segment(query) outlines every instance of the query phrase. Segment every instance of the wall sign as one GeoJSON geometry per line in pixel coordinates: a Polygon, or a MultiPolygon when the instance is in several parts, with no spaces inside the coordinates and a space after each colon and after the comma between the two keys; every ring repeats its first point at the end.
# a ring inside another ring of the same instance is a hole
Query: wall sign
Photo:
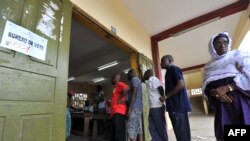
{"type": "Polygon", "coordinates": [[[47,44],[48,40],[28,30],[9,21],[6,21],[6,23],[0,46],[6,48],[25,54],[44,61],[46,57],[47,44]]]}

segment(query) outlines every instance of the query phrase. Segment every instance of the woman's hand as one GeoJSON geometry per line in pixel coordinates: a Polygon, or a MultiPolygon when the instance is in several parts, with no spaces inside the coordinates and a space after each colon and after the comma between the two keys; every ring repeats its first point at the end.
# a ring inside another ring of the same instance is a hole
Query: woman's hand
{"type": "Polygon", "coordinates": [[[216,92],[220,95],[225,94],[229,91],[229,87],[226,85],[227,86],[222,86],[215,89],[216,92]]]}
{"type": "Polygon", "coordinates": [[[128,116],[129,118],[131,111],[130,107],[127,112],[127,118],[128,116]]]}
{"type": "Polygon", "coordinates": [[[221,102],[232,103],[232,98],[226,94],[223,94],[218,97],[218,98],[221,102]]]}
{"type": "Polygon", "coordinates": [[[212,89],[210,92],[211,95],[215,97],[220,101],[222,102],[231,103],[233,99],[231,98],[233,97],[228,96],[227,93],[229,90],[228,86],[222,86],[215,89],[212,89]]]}
{"type": "Polygon", "coordinates": [[[121,97],[119,97],[118,100],[118,104],[126,104],[124,99],[121,97]]]}

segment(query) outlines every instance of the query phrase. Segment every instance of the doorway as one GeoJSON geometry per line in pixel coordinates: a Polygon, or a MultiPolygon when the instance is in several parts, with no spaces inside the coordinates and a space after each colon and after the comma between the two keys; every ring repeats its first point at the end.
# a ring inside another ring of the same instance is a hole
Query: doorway
{"type": "Polygon", "coordinates": [[[104,120],[106,124],[101,128],[108,128],[109,118],[106,114],[100,114],[98,111],[98,93],[95,86],[101,86],[103,91],[105,100],[108,102],[110,99],[113,91],[113,87],[111,84],[111,78],[114,73],[119,72],[122,74],[122,81],[128,84],[126,77],[127,71],[131,68],[136,68],[137,60],[137,52],[130,46],[109,30],[104,27],[83,11],[76,6],[73,6],[70,47],[68,80],[68,95],[70,95],[71,103],[71,121],[72,125],[71,134],[69,141],[75,141],[84,139],[89,140],[104,140],[109,138],[109,133],[105,132],[110,130],[105,130],[100,133],[98,124],[104,120]],[[93,111],[88,111],[90,106],[94,107],[93,111]]]}

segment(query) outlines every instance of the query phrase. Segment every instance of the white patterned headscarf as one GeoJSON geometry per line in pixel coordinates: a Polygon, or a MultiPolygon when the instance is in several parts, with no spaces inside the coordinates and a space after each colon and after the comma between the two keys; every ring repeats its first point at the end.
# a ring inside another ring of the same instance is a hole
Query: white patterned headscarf
{"type": "Polygon", "coordinates": [[[234,77],[234,81],[238,87],[242,89],[243,90],[250,90],[250,54],[246,52],[243,52],[239,50],[230,51],[231,47],[232,41],[227,32],[222,32],[212,37],[209,43],[208,48],[209,46],[209,51],[211,58],[211,60],[205,65],[204,70],[204,75],[203,88],[202,86],[203,91],[204,91],[207,85],[211,82],[222,79],[230,77],[234,77]],[[222,55],[218,55],[214,48],[214,44],[213,43],[215,38],[223,33],[229,40],[228,48],[228,52],[227,53],[222,55]],[[237,69],[235,65],[236,62],[243,66],[242,72],[240,72],[237,69]]]}
{"type": "Polygon", "coordinates": [[[227,38],[229,42],[228,47],[228,51],[232,50],[231,49],[232,41],[230,37],[229,36],[228,32],[222,32],[218,34],[213,36],[209,42],[209,43],[208,47],[209,46],[208,50],[209,48],[209,53],[212,59],[217,59],[222,57],[226,54],[220,56],[218,55],[214,48],[214,39],[218,36],[222,34],[227,37],[227,38]]]}

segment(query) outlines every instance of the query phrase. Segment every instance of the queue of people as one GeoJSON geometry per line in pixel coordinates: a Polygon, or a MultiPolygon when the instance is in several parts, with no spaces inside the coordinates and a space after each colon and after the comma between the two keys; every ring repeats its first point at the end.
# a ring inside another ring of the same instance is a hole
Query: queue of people
{"type": "MultiPolygon", "coordinates": [[[[146,83],[149,100],[149,106],[150,108],[148,120],[149,122],[149,130],[153,141],[168,141],[167,129],[166,126],[165,114],[166,110],[169,112],[170,117],[176,137],[177,141],[191,141],[191,136],[189,123],[188,114],[191,110],[189,102],[181,69],[173,64],[173,58],[170,54],[162,57],[161,62],[162,69],[166,69],[167,71],[165,78],[165,93],[163,87],[159,79],[154,76],[154,72],[150,69],[146,71],[143,77],[143,81],[146,83]]],[[[112,126],[111,141],[126,141],[126,117],[127,119],[127,131],[128,137],[130,141],[143,141],[142,116],[142,83],[140,79],[139,79],[135,70],[132,69],[128,71],[127,77],[130,83],[130,86],[120,81],[120,74],[115,74],[112,78],[112,83],[114,86],[114,90],[112,95],[111,104],[111,114],[112,126]]]]}
{"type": "MultiPolygon", "coordinates": [[[[224,125],[246,124],[250,125],[250,54],[237,50],[231,51],[231,47],[232,41],[227,32],[222,32],[212,37],[209,43],[209,53],[212,59],[204,66],[204,79],[202,88],[210,106],[212,106],[215,111],[215,120],[214,124],[215,136],[217,141],[224,141],[224,125]]],[[[165,118],[165,112],[167,111],[169,115],[177,141],[191,141],[191,134],[188,113],[192,110],[189,102],[182,71],[178,66],[174,65],[174,58],[170,55],[166,55],[161,58],[161,68],[166,70],[165,79],[165,86],[163,87],[159,79],[155,76],[152,69],[147,70],[143,75],[142,80],[146,84],[149,103],[143,103],[145,104],[149,104],[149,114],[148,118],[149,126],[148,128],[152,138],[152,141],[168,141],[168,137],[165,118]]],[[[129,81],[129,85],[121,81],[121,74],[115,73],[112,77],[111,82],[114,87],[109,108],[111,123],[111,141],[127,141],[127,135],[130,141],[142,141],[143,137],[142,118],[142,111],[143,107],[142,96],[142,83],[135,70],[131,69],[127,75],[129,81]]],[[[105,107],[103,101],[104,101],[102,89],[97,87],[100,111],[103,111],[105,107]]]]}
{"type": "Polygon", "coordinates": [[[112,126],[111,141],[126,141],[126,119],[128,119],[127,126],[127,130],[128,136],[131,141],[138,141],[136,140],[142,141],[143,137],[142,124],[142,89],[141,82],[136,73],[135,70],[131,69],[128,73],[128,79],[130,82],[130,86],[129,86],[120,80],[122,76],[118,73],[114,74],[112,78],[112,83],[114,87],[114,88],[111,100],[111,116],[112,126]]]}
{"type": "MultiPolygon", "coordinates": [[[[209,51],[211,59],[204,68],[204,72],[203,91],[209,103],[215,110],[215,123],[214,121],[215,136],[217,141],[224,141],[224,125],[246,124],[250,124],[250,54],[238,50],[230,51],[232,42],[227,32],[223,32],[213,36],[209,43],[209,51]]],[[[162,69],[166,69],[165,80],[165,91],[159,79],[154,76],[154,72],[150,69],[145,72],[143,76],[143,80],[146,84],[150,110],[148,119],[149,125],[149,130],[153,141],[168,141],[165,117],[165,111],[168,112],[174,131],[177,141],[191,141],[191,134],[188,113],[192,110],[189,102],[182,72],[180,68],[173,64],[174,58],[170,55],[166,55],[161,58],[161,64],[162,69]]],[[[117,111],[122,104],[123,109],[121,113],[122,117],[122,122],[113,122],[116,128],[113,133],[114,138],[111,141],[125,141],[125,120],[127,115],[128,121],[128,135],[131,141],[141,140],[142,131],[141,122],[142,93],[140,81],[136,75],[136,71],[131,69],[128,74],[128,78],[130,81],[130,87],[125,84],[118,79],[117,82],[122,83],[122,87],[119,83],[114,83],[115,90],[111,99],[113,115],[117,114],[117,111]],[[128,103],[130,103],[129,107],[126,107],[126,92],[130,92],[127,97],[131,97],[128,103]],[[118,98],[124,102],[117,102],[118,98]]],[[[112,119],[116,119],[113,116],[112,119]]]]}

